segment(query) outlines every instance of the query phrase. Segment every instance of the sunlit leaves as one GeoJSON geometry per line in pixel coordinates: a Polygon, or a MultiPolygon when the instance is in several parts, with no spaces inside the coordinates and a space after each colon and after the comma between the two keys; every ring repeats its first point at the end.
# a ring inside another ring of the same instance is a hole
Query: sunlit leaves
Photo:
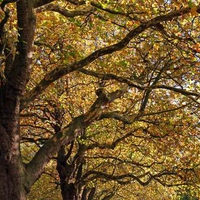
{"type": "MultiPolygon", "coordinates": [[[[55,69],[66,67],[66,74],[50,84],[46,90],[22,112],[21,123],[21,129],[23,141],[22,152],[25,159],[30,160],[36,151],[50,138],[72,122],[78,116],[83,115],[89,111],[92,105],[98,97],[96,91],[102,86],[108,94],[127,87],[125,94],[114,101],[101,106],[101,115],[88,126],[84,124],[84,131],[75,140],[75,146],[67,162],[69,164],[80,155],[84,160],[84,174],[90,173],[81,180],[89,188],[98,186],[96,197],[104,197],[104,185],[108,193],[114,189],[115,193],[125,197],[129,194],[125,194],[122,184],[127,184],[127,191],[130,192],[130,187],[135,187],[139,195],[144,195],[138,183],[145,183],[150,178],[164,185],[191,183],[195,185],[199,180],[199,130],[197,126],[199,122],[199,54],[200,50],[199,41],[199,21],[197,15],[197,7],[189,1],[139,1],[135,0],[123,1],[99,1],[87,1],[79,6],[63,1],[55,2],[61,6],[73,10],[80,8],[86,9],[91,8],[91,12],[86,15],[68,18],[55,12],[46,11],[37,13],[37,27],[35,39],[33,63],[31,67],[31,76],[26,93],[36,86],[45,75],[55,69]],[[170,21],[165,21],[158,23],[132,38],[128,45],[121,50],[105,56],[100,56],[94,61],[84,66],[85,71],[79,69],[71,73],[67,71],[70,66],[97,50],[118,43],[131,30],[135,30],[145,22],[153,18],[189,6],[190,10],[188,14],[177,17],[170,21]],[[152,177],[164,172],[170,173],[159,177],[152,177]],[[117,179],[117,176],[127,175],[128,177],[117,179]],[[193,169],[192,173],[188,173],[188,169],[193,169]],[[81,154],[77,151],[81,149],[81,154]],[[22,117],[29,114],[30,116],[22,117]]],[[[153,181],[152,188],[146,199],[152,199],[160,193],[154,190],[157,185],[153,181]]],[[[51,162],[50,169],[56,168],[51,162]]],[[[136,192],[132,194],[133,198],[137,197],[136,192]]],[[[163,187],[162,191],[170,191],[163,187]]],[[[45,181],[51,181],[46,176],[45,181]]],[[[72,130],[72,134],[78,130],[72,130]]],[[[67,151],[70,146],[66,146],[67,151]]],[[[148,192],[150,188],[145,188],[148,192]]]]}

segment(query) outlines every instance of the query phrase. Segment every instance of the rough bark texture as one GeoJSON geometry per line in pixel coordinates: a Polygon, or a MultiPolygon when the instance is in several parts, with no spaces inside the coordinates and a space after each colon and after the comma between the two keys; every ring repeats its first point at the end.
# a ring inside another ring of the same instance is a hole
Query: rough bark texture
{"type": "Polygon", "coordinates": [[[25,170],[24,166],[22,162],[19,148],[20,138],[19,122],[20,102],[20,98],[23,92],[29,78],[29,66],[31,62],[31,49],[33,40],[34,32],[34,25],[35,23],[32,4],[32,1],[21,0],[17,2],[17,13],[19,31],[18,42],[16,49],[16,56],[9,57],[6,61],[6,67],[5,72],[6,80],[1,84],[0,91],[0,159],[0,199],[5,200],[25,200],[27,191],[26,183],[25,178],[25,170]],[[10,60],[13,59],[13,62],[10,60]]]}

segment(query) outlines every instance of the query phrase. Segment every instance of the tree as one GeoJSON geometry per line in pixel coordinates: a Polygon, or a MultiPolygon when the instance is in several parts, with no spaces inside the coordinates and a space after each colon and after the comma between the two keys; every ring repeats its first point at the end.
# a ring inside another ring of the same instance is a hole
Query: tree
{"type": "MultiPolygon", "coordinates": [[[[39,179],[50,160],[56,156],[58,163],[57,167],[62,183],[61,164],[64,155],[64,162],[75,142],[77,146],[74,154],[83,148],[85,152],[95,148],[91,157],[97,160],[92,169],[88,162],[89,173],[85,171],[84,177],[90,180],[114,180],[122,184],[136,181],[142,185],[147,185],[150,181],[155,180],[164,185],[195,183],[199,176],[198,171],[199,161],[197,156],[199,152],[199,87],[199,37],[198,14],[200,10],[200,5],[195,5],[196,1],[170,3],[169,1],[101,1],[79,1],[69,0],[63,1],[39,0],[2,0],[1,4],[0,41],[1,58],[0,114],[0,199],[8,200],[12,199],[24,200],[35,182],[39,179]],[[26,149],[26,144],[34,142],[37,146],[35,153],[28,158],[28,163],[24,160],[26,149]],[[122,168],[124,160],[123,156],[128,154],[131,160],[130,164],[122,168]],[[120,147],[119,143],[123,141],[124,148],[120,147]],[[108,149],[102,152],[96,149],[108,149]],[[111,173],[115,167],[117,173],[111,173]],[[116,157],[120,150],[120,158],[116,157]],[[97,165],[103,161],[99,169],[97,165]],[[130,169],[134,162],[135,168],[130,169]],[[99,170],[93,170],[95,165],[99,170]],[[136,174],[138,168],[142,170],[136,174]],[[111,148],[115,151],[112,155],[111,148]],[[40,134],[35,130],[41,130],[40,134]],[[64,151],[68,148],[68,154],[64,151]],[[103,162],[109,158],[109,162],[103,162]]],[[[90,156],[83,156],[77,161],[76,175],[81,171],[81,167],[90,160],[90,156]]],[[[94,191],[93,186],[89,191],[89,196],[93,195],[94,191]]],[[[108,199],[114,194],[103,197],[108,199]]],[[[79,199],[74,194],[73,199],[79,199]]]]}

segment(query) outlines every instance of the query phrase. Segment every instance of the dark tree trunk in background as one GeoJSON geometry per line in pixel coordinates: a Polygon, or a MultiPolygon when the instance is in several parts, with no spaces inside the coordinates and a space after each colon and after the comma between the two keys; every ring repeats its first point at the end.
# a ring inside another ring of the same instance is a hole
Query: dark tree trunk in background
{"type": "Polygon", "coordinates": [[[63,200],[92,200],[94,196],[95,192],[95,188],[88,188],[80,181],[81,177],[83,174],[83,156],[82,158],[81,152],[78,151],[76,155],[72,158],[71,162],[69,162],[69,158],[71,155],[72,150],[73,146],[73,142],[70,149],[66,154],[65,147],[63,146],[61,147],[57,158],[57,170],[59,174],[61,191],[63,200]]]}

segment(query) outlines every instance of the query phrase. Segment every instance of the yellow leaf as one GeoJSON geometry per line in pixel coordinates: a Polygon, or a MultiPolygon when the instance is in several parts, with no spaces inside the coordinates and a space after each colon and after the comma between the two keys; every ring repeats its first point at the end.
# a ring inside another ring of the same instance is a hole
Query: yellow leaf
{"type": "Polygon", "coordinates": [[[127,21],[126,24],[128,26],[132,26],[133,25],[133,21],[127,21]]]}

